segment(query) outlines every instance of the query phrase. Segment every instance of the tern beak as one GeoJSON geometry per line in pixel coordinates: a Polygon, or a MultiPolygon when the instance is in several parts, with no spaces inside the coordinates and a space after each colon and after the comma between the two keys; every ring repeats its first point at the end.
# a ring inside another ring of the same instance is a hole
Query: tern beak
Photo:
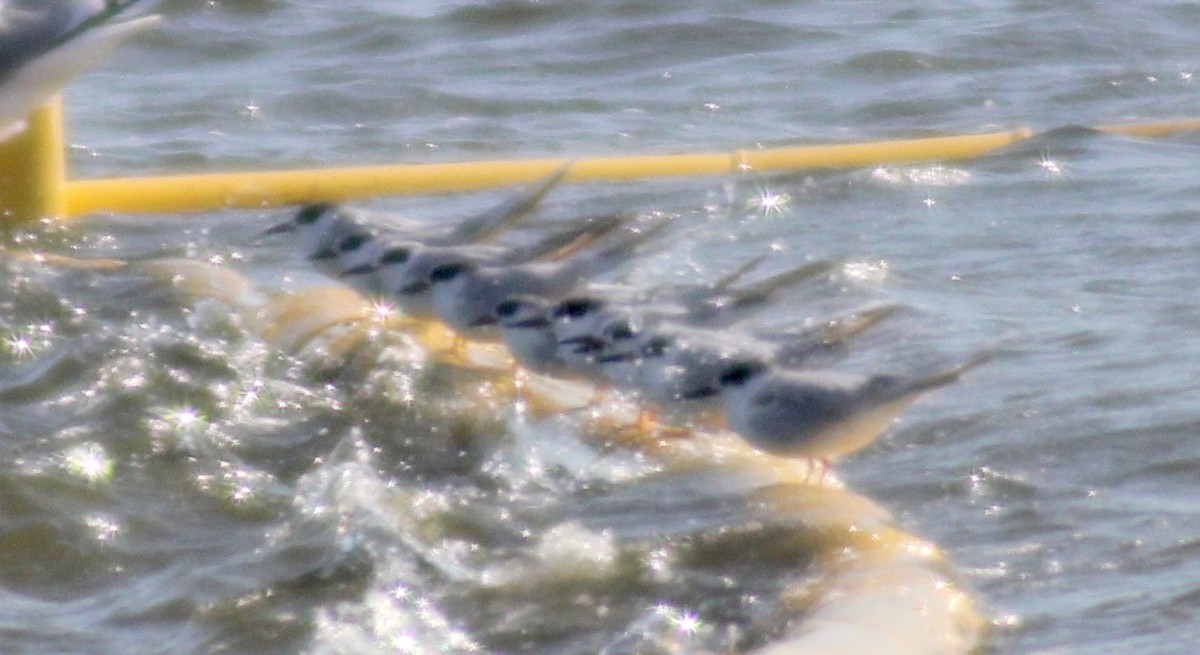
{"type": "Polygon", "coordinates": [[[508,324],[508,327],[519,328],[538,328],[550,326],[551,322],[541,315],[523,320],[514,322],[508,324]]]}
{"type": "Polygon", "coordinates": [[[296,227],[295,223],[290,220],[268,227],[259,236],[265,236],[295,231],[296,227]]]}
{"type": "Polygon", "coordinates": [[[681,394],[679,398],[686,400],[695,400],[713,397],[719,395],[720,391],[717,387],[711,386],[703,386],[697,388],[691,389],[681,394]]]}
{"type": "Polygon", "coordinates": [[[345,277],[357,275],[362,275],[372,273],[376,271],[377,267],[371,264],[363,264],[340,272],[339,275],[345,277]]]}
{"type": "Polygon", "coordinates": [[[604,349],[607,344],[605,341],[595,337],[583,336],[559,342],[561,344],[566,343],[578,345],[573,353],[580,354],[596,353],[604,349]]]}
{"type": "Polygon", "coordinates": [[[470,327],[482,327],[497,324],[497,318],[489,314],[488,314],[476,318],[467,324],[470,327]]]}

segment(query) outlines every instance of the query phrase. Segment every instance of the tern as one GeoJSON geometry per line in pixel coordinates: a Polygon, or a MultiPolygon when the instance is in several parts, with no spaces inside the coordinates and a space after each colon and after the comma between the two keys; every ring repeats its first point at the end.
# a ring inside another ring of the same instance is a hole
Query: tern
{"type": "Polygon", "coordinates": [[[121,18],[133,5],[142,4],[137,0],[10,0],[0,3],[0,142],[24,132],[26,117],[45,104],[74,76],[97,65],[125,40],[159,20],[155,15],[121,18]]]}
{"type": "Polygon", "coordinates": [[[928,374],[913,376],[879,374],[866,376],[823,370],[800,371],[784,369],[753,359],[730,363],[719,376],[720,393],[729,427],[754,447],[771,454],[803,458],[822,463],[822,470],[828,469],[834,459],[861,450],[876,440],[908,406],[927,393],[955,382],[969,371],[990,360],[991,354],[983,353],[957,365],[928,374]]]}

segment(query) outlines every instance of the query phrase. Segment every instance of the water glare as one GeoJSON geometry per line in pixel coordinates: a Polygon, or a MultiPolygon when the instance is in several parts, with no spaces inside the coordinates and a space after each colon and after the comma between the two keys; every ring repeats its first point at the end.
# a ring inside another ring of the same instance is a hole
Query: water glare
{"type": "Polygon", "coordinates": [[[859,281],[876,283],[884,281],[889,275],[889,266],[886,261],[880,260],[871,262],[847,262],[843,267],[843,274],[848,278],[859,281]]]}
{"type": "Polygon", "coordinates": [[[111,541],[123,532],[122,526],[118,523],[106,517],[97,515],[93,515],[85,518],[85,523],[92,531],[98,541],[111,541]]]}
{"type": "Polygon", "coordinates": [[[1054,158],[1048,153],[1043,152],[1039,155],[1038,164],[1041,171],[1047,178],[1054,179],[1062,177],[1065,173],[1065,165],[1059,160],[1054,158]]]}
{"type": "Polygon", "coordinates": [[[107,482],[111,479],[114,471],[114,463],[100,444],[90,442],[73,446],[62,454],[64,468],[71,474],[91,484],[95,484],[107,482]]]}
{"type": "Polygon", "coordinates": [[[21,334],[13,334],[4,338],[4,345],[9,354],[18,360],[31,358],[35,351],[32,343],[27,335],[21,334]]]}
{"type": "Polygon", "coordinates": [[[770,188],[760,188],[757,194],[749,202],[749,207],[758,211],[763,218],[783,214],[790,204],[792,199],[790,195],[786,193],[772,191],[770,188]]]}

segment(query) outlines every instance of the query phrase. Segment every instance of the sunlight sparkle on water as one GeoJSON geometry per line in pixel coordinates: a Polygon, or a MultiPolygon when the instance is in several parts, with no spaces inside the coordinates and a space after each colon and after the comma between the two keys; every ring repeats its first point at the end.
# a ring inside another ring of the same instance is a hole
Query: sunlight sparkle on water
{"type": "Polygon", "coordinates": [[[114,466],[103,447],[95,443],[86,443],[72,447],[63,453],[63,460],[66,470],[72,474],[90,483],[104,482],[111,478],[114,466]]]}
{"type": "Polygon", "coordinates": [[[98,541],[108,541],[120,535],[123,530],[122,526],[114,521],[101,516],[91,516],[85,519],[85,524],[93,531],[98,541]]]}
{"type": "Polygon", "coordinates": [[[6,337],[3,342],[5,347],[9,354],[19,359],[27,358],[32,356],[34,351],[32,343],[27,336],[18,334],[13,334],[6,337]]]}
{"type": "Polygon", "coordinates": [[[973,175],[967,171],[941,165],[931,166],[917,166],[901,167],[879,166],[871,171],[871,176],[874,180],[891,185],[908,185],[941,187],[956,186],[962,186],[972,181],[973,175]]]}
{"type": "Polygon", "coordinates": [[[382,323],[387,321],[397,314],[394,306],[386,301],[381,300],[370,304],[370,316],[373,321],[382,323]]]}
{"type": "Polygon", "coordinates": [[[27,359],[50,347],[54,336],[55,328],[53,323],[48,322],[29,325],[24,331],[11,333],[2,338],[3,349],[15,359],[27,359]]]}
{"type": "Polygon", "coordinates": [[[1061,177],[1065,172],[1063,164],[1058,160],[1051,157],[1048,154],[1044,153],[1039,156],[1039,166],[1046,176],[1052,178],[1057,177],[1061,177]]]}
{"type": "Polygon", "coordinates": [[[673,621],[677,630],[684,635],[689,636],[696,634],[699,630],[702,623],[699,617],[695,612],[687,611],[683,611],[673,621]]]}
{"type": "Polygon", "coordinates": [[[776,193],[767,188],[759,190],[757,197],[751,198],[750,206],[759,210],[763,217],[782,213],[791,201],[791,196],[785,193],[776,193]]]}
{"type": "Polygon", "coordinates": [[[166,411],[164,418],[174,429],[184,432],[189,432],[198,428],[202,424],[203,419],[198,409],[186,406],[166,411]]]}
{"type": "Polygon", "coordinates": [[[880,282],[887,278],[889,273],[889,267],[886,261],[881,260],[873,262],[848,262],[843,267],[843,274],[850,278],[862,281],[867,281],[880,282]]]}

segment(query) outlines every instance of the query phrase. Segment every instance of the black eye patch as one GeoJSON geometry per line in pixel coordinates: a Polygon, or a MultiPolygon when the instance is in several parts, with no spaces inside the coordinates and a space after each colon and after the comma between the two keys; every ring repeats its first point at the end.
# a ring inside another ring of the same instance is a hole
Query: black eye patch
{"type": "Polygon", "coordinates": [[[346,237],[338,244],[338,250],[342,252],[348,252],[356,250],[360,248],[366,243],[371,240],[371,235],[361,233],[357,233],[346,237]]]}
{"type": "Polygon", "coordinates": [[[732,365],[726,369],[719,377],[718,380],[721,386],[740,386],[744,384],[752,378],[766,370],[765,365],[754,363],[746,362],[732,365]]]}
{"type": "Polygon", "coordinates": [[[463,272],[464,268],[461,264],[447,264],[436,267],[429,273],[429,280],[432,282],[439,282],[451,280],[463,272]]]}
{"type": "Polygon", "coordinates": [[[318,203],[305,206],[298,211],[294,218],[295,223],[299,225],[307,225],[315,223],[323,214],[332,209],[332,205],[325,203],[318,203]]]}
{"type": "Polygon", "coordinates": [[[671,339],[663,336],[659,336],[651,339],[644,344],[642,348],[642,355],[645,357],[662,357],[666,350],[671,344],[671,339]]]}
{"type": "Polygon", "coordinates": [[[408,248],[393,248],[384,252],[380,259],[380,264],[404,264],[409,258],[411,253],[408,248]]]}
{"type": "Polygon", "coordinates": [[[515,315],[521,306],[521,302],[514,300],[507,300],[500,303],[496,306],[495,312],[498,317],[505,318],[515,315]]]}
{"type": "Polygon", "coordinates": [[[609,331],[609,336],[614,340],[626,340],[635,338],[635,334],[631,326],[627,323],[622,323],[612,327],[609,331]]]}
{"type": "Polygon", "coordinates": [[[569,299],[561,302],[554,310],[552,315],[556,318],[566,318],[577,319],[586,315],[600,306],[598,302],[588,299],[569,299]]]}

